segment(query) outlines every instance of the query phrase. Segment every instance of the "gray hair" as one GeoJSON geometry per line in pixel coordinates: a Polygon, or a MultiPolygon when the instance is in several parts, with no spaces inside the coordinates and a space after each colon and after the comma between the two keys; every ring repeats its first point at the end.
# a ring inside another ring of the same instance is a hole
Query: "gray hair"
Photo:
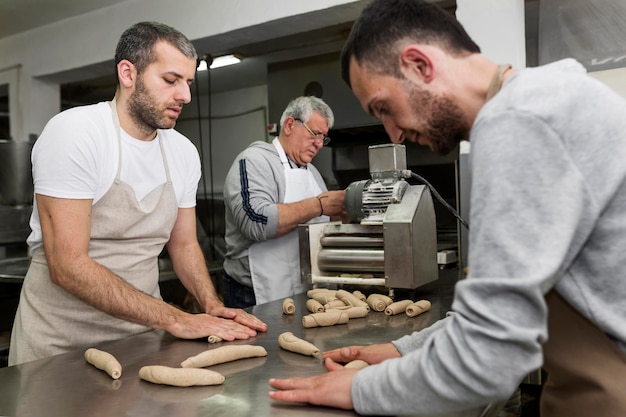
{"type": "Polygon", "coordinates": [[[311,116],[314,111],[320,114],[326,121],[330,130],[334,123],[334,115],[331,108],[320,98],[313,96],[302,96],[293,100],[288,104],[281,117],[280,122],[281,127],[284,126],[285,120],[289,117],[293,117],[294,119],[298,119],[307,124],[311,116]]]}
{"type": "MultiPolygon", "coordinates": [[[[154,52],[154,47],[157,42],[164,41],[175,47],[188,58],[197,59],[197,53],[195,48],[188,38],[177,30],[167,25],[156,22],[140,22],[127,29],[121,36],[118,42],[115,53],[115,67],[121,60],[129,60],[135,67],[140,75],[151,63],[156,62],[156,56],[154,52]]],[[[116,80],[119,82],[117,71],[115,71],[116,80]]]]}

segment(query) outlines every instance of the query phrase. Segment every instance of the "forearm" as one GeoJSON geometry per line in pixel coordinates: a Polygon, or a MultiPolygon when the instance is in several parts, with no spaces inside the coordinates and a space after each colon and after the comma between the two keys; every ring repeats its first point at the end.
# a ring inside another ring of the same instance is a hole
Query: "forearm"
{"type": "Polygon", "coordinates": [[[198,243],[192,243],[187,245],[179,250],[172,250],[168,252],[173,264],[175,273],[185,287],[196,299],[204,308],[206,312],[210,312],[213,307],[223,305],[218,296],[210,276],[203,253],[198,243]]]}
{"type": "Polygon", "coordinates": [[[184,313],[178,309],[137,289],[100,264],[85,256],[71,261],[66,261],[65,266],[53,268],[54,282],[84,302],[112,316],[152,328],[168,330],[175,324],[184,313]]]}
{"type": "Polygon", "coordinates": [[[312,197],[294,203],[282,204],[277,204],[278,210],[278,225],[276,237],[281,236],[295,229],[300,224],[308,222],[310,220],[323,214],[319,199],[316,197],[312,197]]]}

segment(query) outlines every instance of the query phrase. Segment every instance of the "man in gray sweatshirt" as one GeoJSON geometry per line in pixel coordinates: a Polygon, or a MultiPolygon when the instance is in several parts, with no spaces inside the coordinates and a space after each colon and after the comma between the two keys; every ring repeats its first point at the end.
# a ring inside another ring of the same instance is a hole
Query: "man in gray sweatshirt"
{"type": "Polygon", "coordinates": [[[343,76],[366,111],[380,119],[394,144],[407,140],[429,146],[435,152],[448,153],[463,139],[471,141],[471,189],[469,275],[456,286],[452,314],[430,328],[384,345],[353,346],[324,353],[328,374],[302,379],[270,379],[271,399],[301,401],[355,410],[361,414],[425,415],[480,408],[491,401],[507,398],[527,374],[542,366],[549,373],[541,397],[541,417],[626,416],[626,308],[626,282],[623,271],[626,255],[626,100],[586,74],[582,65],[571,59],[518,71],[489,61],[453,17],[435,5],[417,0],[374,0],[357,20],[342,53],[343,76]],[[358,358],[373,365],[360,371],[344,369],[339,363],[358,358]]]}

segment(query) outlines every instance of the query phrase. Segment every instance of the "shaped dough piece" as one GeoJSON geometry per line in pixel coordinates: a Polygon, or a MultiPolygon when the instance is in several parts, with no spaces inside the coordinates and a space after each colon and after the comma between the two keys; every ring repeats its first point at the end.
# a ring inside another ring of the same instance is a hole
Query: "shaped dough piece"
{"type": "Polygon", "coordinates": [[[90,348],[85,351],[84,356],[87,362],[91,364],[97,368],[106,372],[110,376],[114,379],[120,379],[122,372],[122,367],[121,365],[114,356],[107,352],[93,348],[90,348]]]}
{"type": "Polygon", "coordinates": [[[305,355],[310,356],[316,356],[320,354],[320,349],[311,343],[303,339],[297,337],[291,332],[285,332],[280,334],[278,338],[278,342],[280,347],[286,350],[305,355]]]}
{"type": "Polygon", "coordinates": [[[255,357],[267,356],[267,351],[262,346],[246,345],[231,345],[227,346],[223,346],[213,349],[207,350],[196,355],[188,358],[181,363],[181,368],[201,368],[218,364],[246,358],[255,357]]]}
{"type": "Polygon", "coordinates": [[[283,313],[288,315],[292,315],[295,313],[296,307],[293,299],[291,298],[287,298],[283,301],[282,305],[282,309],[283,313]]]}
{"type": "Polygon", "coordinates": [[[362,360],[358,360],[358,359],[350,362],[345,365],[344,368],[353,369],[362,369],[369,366],[369,364],[362,360]]]}
{"type": "Polygon", "coordinates": [[[430,310],[431,306],[431,302],[427,300],[420,300],[407,306],[405,310],[408,317],[413,317],[430,310]]]}
{"type": "Polygon", "coordinates": [[[218,336],[212,335],[211,335],[207,337],[208,343],[217,343],[223,341],[223,339],[218,336]]]}
{"type": "Polygon", "coordinates": [[[388,306],[385,310],[385,314],[389,316],[394,315],[405,312],[407,306],[414,303],[413,302],[412,300],[402,300],[393,303],[388,306]]]}
{"type": "Polygon", "coordinates": [[[315,313],[307,315],[302,317],[302,323],[304,328],[321,327],[332,326],[338,324],[344,324],[349,321],[349,317],[347,313],[339,310],[330,310],[325,312],[319,313],[315,313]]]}
{"type": "Polygon", "coordinates": [[[371,309],[375,311],[382,312],[394,301],[389,297],[381,294],[372,294],[367,297],[367,302],[371,309]]]}
{"type": "Polygon", "coordinates": [[[343,300],[346,304],[348,304],[352,306],[364,306],[368,308],[369,309],[370,308],[368,304],[364,301],[361,300],[351,293],[347,291],[343,290],[337,290],[336,294],[336,298],[343,300]]]}
{"type": "Polygon", "coordinates": [[[308,310],[312,313],[319,313],[324,311],[325,309],[323,305],[318,301],[314,299],[308,299],[306,303],[306,306],[308,310]]]}
{"type": "Polygon", "coordinates": [[[307,297],[310,298],[314,298],[315,293],[316,294],[323,293],[329,293],[333,295],[335,294],[336,290],[331,290],[327,288],[316,288],[307,291],[307,297]]]}
{"type": "Polygon", "coordinates": [[[361,291],[357,290],[355,290],[354,292],[353,290],[353,295],[362,301],[366,302],[366,297],[361,291]]]}
{"type": "Polygon", "coordinates": [[[334,299],[328,303],[323,306],[325,311],[326,310],[338,308],[350,307],[351,306],[347,304],[341,299],[334,299]]]}
{"type": "Polygon", "coordinates": [[[183,387],[205,385],[219,385],[223,383],[226,378],[221,374],[212,370],[193,368],[188,369],[182,368],[173,368],[159,365],[143,366],[139,371],[139,377],[144,380],[157,384],[169,385],[183,387]]]}
{"type": "Polygon", "coordinates": [[[369,309],[363,306],[354,307],[352,306],[344,306],[325,310],[328,311],[335,310],[342,311],[348,314],[348,317],[351,319],[356,318],[360,318],[365,317],[369,313],[369,309]]]}

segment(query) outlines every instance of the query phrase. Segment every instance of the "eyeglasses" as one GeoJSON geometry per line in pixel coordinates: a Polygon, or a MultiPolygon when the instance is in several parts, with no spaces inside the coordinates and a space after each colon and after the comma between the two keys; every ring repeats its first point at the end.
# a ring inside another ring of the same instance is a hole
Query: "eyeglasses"
{"type": "Polygon", "coordinates": [[[321,132],[315,132],[308,127],[301,119],[294,118],[295,121],[299,123],[304,127],[305,127],[310,134],[316,139],[320,136],[322,137],[322,142],[324,146],[329,144],[331,142],[331,138],[323,133],[321,132]]]}

